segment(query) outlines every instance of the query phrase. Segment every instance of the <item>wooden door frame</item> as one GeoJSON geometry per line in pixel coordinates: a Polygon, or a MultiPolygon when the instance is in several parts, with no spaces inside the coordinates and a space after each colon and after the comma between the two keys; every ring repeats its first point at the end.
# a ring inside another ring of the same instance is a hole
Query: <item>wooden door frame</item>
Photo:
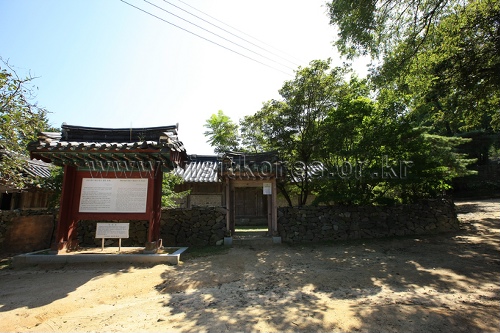
{"type": "Polygon", "coordinates": [[[277,193],[276,178],[248,180],[237,179],[233,179],[230,177],[225,177],[226,205],[227,212],[226,217],[226,227],[233,235],[235,231],[235,188],[259,187],[262,188],[264,183],[271,183],[272,189],[271,195],[268,196],[268,212],[267,216],[268,220],[268,233],[273,235],[277,234],[277,193]]]}

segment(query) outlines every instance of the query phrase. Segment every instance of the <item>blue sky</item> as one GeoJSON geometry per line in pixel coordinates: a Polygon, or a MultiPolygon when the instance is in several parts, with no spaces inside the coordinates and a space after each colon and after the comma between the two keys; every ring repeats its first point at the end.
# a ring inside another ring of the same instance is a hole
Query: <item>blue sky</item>
{"type": "MultiPolygon", "coordinates": [[[[212,41],[205,40],[134,8],[119,0],[0,0],[0,56],[16,68],[17,73],[22,76],[29,74],[38,77],[34,82],[38,88],[36,101],[49,111],[49,122],[57,128],[64,122],[71,125],[124,128],[158,126],[179,124],[179,138],[185,145],[189,154],[212,154],[213,150],[206,142],[204,122],[220,109],[235,121],[258,111],[266,100],[279,98],[278,91],[285,81],[293,78],[293,71],[308,64],[311,60],[331,57],[335,65],[342,62],[332,45],[335,38],[335,30],[329,23],[324,0],[256,0],[252,1],[206,0],[133,0],[124,0],[150,13],[212,41]],[[225,38],[225,40],[167,13],[166,10],[225,38]],[[185,12],[186,10],[234,34],[229,34],[185,12]]],[[[360,61],[354,66],[361,75],[365,74],[366,62],[360,61]]]]}

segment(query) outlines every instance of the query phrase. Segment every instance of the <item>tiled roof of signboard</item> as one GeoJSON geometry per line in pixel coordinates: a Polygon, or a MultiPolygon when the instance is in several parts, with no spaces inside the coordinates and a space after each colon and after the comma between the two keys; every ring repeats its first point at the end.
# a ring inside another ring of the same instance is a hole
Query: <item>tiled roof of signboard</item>
{"type": "Polygon", "coordinates": [[[212,155],[188,155],[188,161],[184,168],[178,167],[174,170],[174,174],[175,174],[183,178],[185,182],[219,182],[218,174],[218,170],[220,166],[220,161],[218,161],[218,156],[212,155]]]}
{"type": "Polygon", "coordinates": [[[62,126],[62,133],[52,132],[41,132],[38,137],[38,141],[31,143],[27,148],[32,152],[43,150],[48,151],[89,151],[93,150],[122,151],[137,149],[158,149],[163,147],[167,147],[171,150],[179,152],[185,152],[185,148],[177,136],[177,125],[169,126],[141,128],[102,128],[75,126],[64,124],[62,126]]]}
{"type": "Polygon", "coordinates": [[[137,128],[108,128],[86,127],[63,124],[62,129],[61,141],[76,142],[129,142],[159,141],[161,137],[167,134],[170,136],[177,136],[177,125],[155,127],[137,128]]]}

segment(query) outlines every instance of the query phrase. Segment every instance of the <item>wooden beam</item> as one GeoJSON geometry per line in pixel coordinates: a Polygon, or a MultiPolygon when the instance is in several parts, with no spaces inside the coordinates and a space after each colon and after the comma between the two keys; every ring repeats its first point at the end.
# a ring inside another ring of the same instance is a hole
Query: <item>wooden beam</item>
{"type": "Polygon", "coordinates": [[[232,179],[231,182],[232,183],[234,187],[262,187],[264,183],[268,183],[274,180],[270,179],[264,179],[248,180],[244,180],[232,179]]]}

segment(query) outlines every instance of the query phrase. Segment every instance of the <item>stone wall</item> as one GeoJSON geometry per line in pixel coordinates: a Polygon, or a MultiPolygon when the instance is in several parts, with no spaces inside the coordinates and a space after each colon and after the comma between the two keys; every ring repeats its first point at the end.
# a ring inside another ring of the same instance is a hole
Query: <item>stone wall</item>
{"type": "Polygon", "coordinates": [[[312,242],[330,240],[373,238],[392,236],[429,234],[454,230],[458,230],[459,225],[453,202],[446,200],[429,200],[415,204],[392,206],[355,206],[283,207],[278,210],[278,231],[284,242],[312,242]]]}
{"type": "MultiPolygon", "coordinates": [[[[147,240],[148,221],[144,220],[105,220],[99,221],[79,220],[77,228],[77,237],[79,245],[84,247],[95,246],[101,246],[103,240],[99,238],[95,238],[97,223],[129,223],[129,238],[123,239],[121,245],[125,247],[129,246],[140,247],[144,247],[147,240]]],[[[119,244],[119,239],[105,239],[105,246],[112,246],[117,247],[119,244]]]]}
{"type": "MultiPolygon", "coordinates": [[[[190,209],[183,208],[177,209],[163,209],[160,226],[160,236],[164,246],[195,246],[214,245],[224,237],[226,222],[225,218],[226,214],[226,210],[222,208],[199,207],[195,207],[190,209]]],[[[129,239],[122,239],[122,246],[136,246],[140,247],[144,246],[147,240],[148,221],[89,221],[83,220],[78,223],[77,231],[79,246],[101,246],[102,239],[95,239],[96,227],[97,222],[119,223],[124,222],[130,223],[129,234],[129,239]]],[[[104,246],[118,246],[119,239],[107,239],[104,246]]]]}
{"type": "Polygon", "coordinates": [[[222,208],[208,207],[195,207],[188,209],[175,209],[163,210],[161,221],[160,238],[162,238],[164,246],[195,246],[214,245],[223,240],[226,229],[226,209],[222,208]]]}
{"type": "MultiPolygon", "coordinates": [[[[445,200],[429,200],[417,204],[394,206],[357,206],[283,207],[278,209],[278,225],[279,233],[284,242],[310,242],[343,239],[373,238],[391,236],[428,234],[456,230],[459,226],[453,202],[445,200]]],[[[225,208],[205,207],[197,207],[189,209],[166,209],[162,211],[160,234],[164,246],[193,246],[214,245],[222,242],[226,228],[226,212],[225,208]]],[[[52,240],[56,222],[56,215],[51,212],[35,210],[37,211],[0,211],[0,250],[7,252],[27,252],[49,248],[52,240]]],[[[144,246],[147,239],[148,221],[98,221],[102,222],[130,222],[129,239],[122,239],[122,246],[144,246]]],[[[78,238],[80,246],[101,246],[101,239],[95,239],[96,221],[79,221],[77,229],[78,238]]],[[[105,246],[118,246],[118,239],[108,239],[105,246]]]]}
{"type": "Polygon", "coordinates": [[[56,215],[52,212],[44,210],[6,210],[0,212],[0,251],[9,253],[30,252],[49,248],[54,235],[56,220],[56,215]]]}

